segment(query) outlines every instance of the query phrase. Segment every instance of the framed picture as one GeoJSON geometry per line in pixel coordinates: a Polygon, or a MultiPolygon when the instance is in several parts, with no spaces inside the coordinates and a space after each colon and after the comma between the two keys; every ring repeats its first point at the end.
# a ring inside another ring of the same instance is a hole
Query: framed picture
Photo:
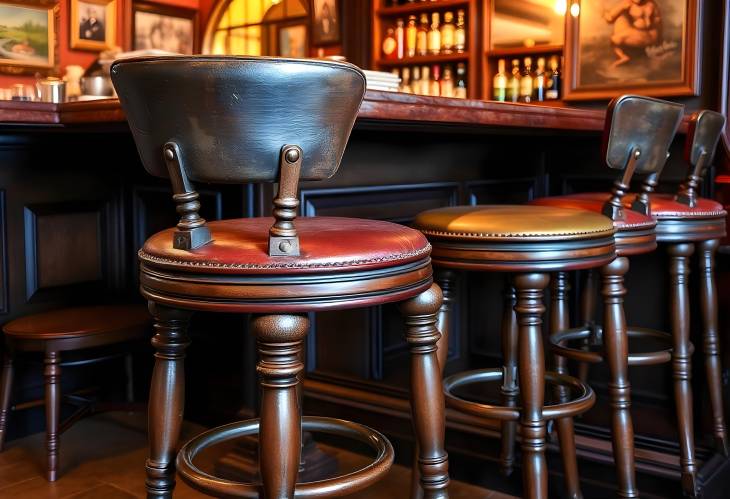
{"type": "Polygon", "coordinates": [[[277,55],[290,58],[305,58],[308,56],[307,37],[307,27],[303,24],[295,24],[297,25],[283,26],[279,27],[278,32],[278,46],[277,55]]]}
{"type": "Polygon", "coordinates": [[[57,41],[59,14],[58,3],[54,2],[21,0],[16,2],[6,2],[0,0],[0,70],[5,73],[14,74],[37,74],[46,75],[58,72],[57,61],[58,48],[57,41]]]}
{"type": "Polygon", "coordinates": [[[133,50],[156,49],[188,55],[198,52],[197,39],[198,26],[197,11],[148,3],[137,2],[133,7],[133,38],[132,42],[133,50]]]}
{"type": "Polygon", "coordinates": [[[341,38],[340,33],[340,21],[337,0],[312,0],[312,41],[314,45],[326,45],[339,43],[341,38]]]}
{"type": "Polygon", "coordinates": [[[109,49],[116,45],[116,35],[117,11],[116,0],[70,0],[70,46],[74,49],[91,50],[100,51],[109,49]]]}
{"type": "Polygon", "coordinates": [[[625,93],[637,93],[654,96],[698,95],[700,75],[699,58],[699,0],[580,0],[578,16],[566,15],[565,74],[564,99],[577,100],[610,98],[625,93]]]}

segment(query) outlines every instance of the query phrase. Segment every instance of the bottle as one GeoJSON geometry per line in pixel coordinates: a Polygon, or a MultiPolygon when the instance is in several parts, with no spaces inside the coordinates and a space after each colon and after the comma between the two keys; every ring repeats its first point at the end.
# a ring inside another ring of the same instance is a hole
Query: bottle
{"type": "Polygon", "coordinates": [[[414,57],[416,54],[418,29],[416,23],[416,16],[414,15],[409,16],[408,25],[406,29],[406,52],[408,57],[414,57]]]}
{"type": "Polygon", "coordinates": [[[382,50],[384,59],[389,60],[395,59],[397,56],[397,42],[395,36],[395,30],[392,28],[387,28],[386,36],[382,44],[382,50]]]}
{"type": "Polygon", "coordinates": [[[420,93],[423,95],[430,95],[430,70],[428,66],[422,66],[421,73],[421,89],[420,93]]]}
{"type": "Polygon", "coordinates": [[[558,56],[552,56],[550,60],[550,65],[551,71],[546,83],[546,89],[545,96],[546,100],[556,100],[560,98],[561,87],[561,77],[558,66],[558,56]]]}
{"type": "Polygon", "coordinates": [[[447,54],[451,54],[453,51],[455,43],[455,27],[453,21],[453,12],[446,12],[444,15],[444,23],[442,24],[440,29],[441,33],[441,53],[447,54]]]}
{"type": "Polygon", "coordinates": [[[432,78],[430,82],[430,86],[429,95],[434,96],[440,96],[440,65],[432,65],[432,78]]]}
{"type": "Polygon", "coordinates": [[[411,85],[410,72],[410,68],[406,67],[402,68],[401,84],[400,91],[406,93],[413,93],[411,85]]]}
{"type": "Polygon", "coordinates": [[[506,63],[504,59],[498,59],[498,70],[493,79],[493,91],[492,96],[494,100],[503,102],[506,101],[507,95],[507,76],[505,73],[505,65],[506,63]]]}
{"type": "Polygon", "coordinates": [[[512,64],[511,75],[508,81],[507,94],[507,101],[514,102],[518,102],[520,93],[520,78],[519,59],[513,59],[512,64]]]}
{"type": "Polygon", "coordinates": [[[465,63],[460,63],[457,65],[456,80],[456,85],[454,89],[454,97],[464,99],[468,98],[467,97],[466,68],[465,63]]]}
{"type": "Polygon", "coordinates": [[[428,20],[428,16],[426,13],[422,13],[420,19],[420,24],[418,28],[416,44],[416,53],[420,56],[424,56],[428,54],[428,35],[429,29],[428,20]]]}
{"type": "Polygon", "coordinates": [[[545,59],[541,57],[537,59],[537,68],[535,74],[533,85],[534,85],[534,96],[535,100],[541,102],[545,100],[546,81],[545,66],[545,59]]]}
{"type": "Polygon", "coordinates": [[[443,75],[440,81],[440,95],[443,97],[454,97],[454,84],[452,70],[451,66],[446,66],[443,72],[443,75]]]}
{"type": "Polygon", "coordinates": [[[411,82],[411,89],[412,93],[417,94],[421,94],[421,75],[419,66],[414,66],[413,70],[411,82]]]}
{"type": "Polygon", "coordinates": [[[457,11],[457,20],[456,27],[454,35],[454,49],[459,53],[463,53],[466,48],[466,40],[465,17],[465,11],[461,9],[457,11]]]}
{"type": "Polygon", "coordinates": [[[529,56],[524,59],[524,67],[520,82],[519,101],[528,103],[533,100],[533,89],[532,60],[529,56]]]}
{"type": "Polygon", "coordinates": [[[396,24],[395,35],[397,45],[396,52],[397,59],[403,59],[405,55],[405,34],[404,23],[402,19],[398,19],[396,24]]]}
{"type": "Polygon", "coordinates": [[[428,34],[428,53],[432,55],[437,55],[440,53],[441,45],[441,34],[439,28],[439,13],[435,12],[432,15],[432,19],[431,28],[428,34]]]}

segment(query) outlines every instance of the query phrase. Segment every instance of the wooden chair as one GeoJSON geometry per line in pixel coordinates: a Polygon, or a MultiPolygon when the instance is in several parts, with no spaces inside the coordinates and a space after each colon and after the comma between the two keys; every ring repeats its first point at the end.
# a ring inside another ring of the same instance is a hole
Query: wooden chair
{"type": "Polygon", "coordinates": [[[111,66],[112,77],[145,167],[153,175],[170,177],[181,220],[177,227],[151,236],[139,253],[141,290],[154,314],[156,360],[150,396],[150,455],[146,464],[148,497],[171,497],[174,485],[174,451],[180,430],[184,393],[183,358],[190,341],[185,330],[193,311],[253,313],[251,325],[258,344],[261,397],[260,418],[212,429],[184,445],[177,457],[177,470],[185,481],[203,493],[218,496],[286,498],[335,496],[358,491],[384,476],[393,461],[393,448],[383,435],[365,426],[330,418],[302,417],[298,392],[302,347],[309,325],[306,313],[399,302],[406,324],[406,336],[411,352],[411,397],[414,427],[419,447],[420,482],[427,498],[447,498],[448,463],[444,445],[444,403],[436,346],[440,335],[435,325],[442,297],[439,287],[433,284],[429,244],[420,232],[388,222],[342,218],[308,217],[296,219],[298,179],[317,180],[331,177],[338,168],[366,86],[363,73],[353,65],[324,61],[212,56],[208,57],[169,57],[121,61],[111,66]],[[302,429],[334,433],[367,443],[377,455],[371,465],[347,475],[308,483],[297,483],[302,429]],[[238,183],[279,181],[279,191],[273,202],[273,218],[255,218],[207,222],[198,215],[199,202],[191,181],[238,183]],[[207,474],[195,465],[195,456],[209,445],[258,432],[261,483],[240,483],[207,474]]]}
{"type": "MultiPolygon", "coordinates": [[[[61,391],[61,367],[78,363],[64,364],[61,360],[61,352],[76,351],[124,343],[141,338],[149,332],[151,321],[145,307],[132,305],[113,305],[61,309],[22,317],[3,325],[5,348],[0,395],[0,452],[4,446],[11,396],[15,361],[25,352],[42,352],[44,356],[45,399],[47,446],[48,461],[46,474],[48,481],[55,481],[58,475],[59,461],[59,435],[88,411],[88,405],[84,405],[64,422],[60,422],[60,410],[63,397],[61,391]]],[[[83,360],[87,363],[110,359],[106,356],[83,360]]]]}

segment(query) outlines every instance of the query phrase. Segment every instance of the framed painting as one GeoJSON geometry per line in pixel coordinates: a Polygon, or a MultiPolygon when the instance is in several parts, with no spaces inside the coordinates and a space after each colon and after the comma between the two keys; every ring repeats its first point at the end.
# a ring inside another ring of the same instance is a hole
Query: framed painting
{"type": "Polygon", "coordinates": [[[282,26],[278,28],[278,46],[277,55],[282,57],[295,58],[305,58],[308,56],[307,37],[307,28],[305,24],[295,24],[297,25],[282,26]]]}
{"type": "Polygon", "coordinates": [[[110,49],[116,45],[117,5],[116,0],[70,0],[70,47],[74,49],[100,51],[110,49]]]}
{"type": "Polygon", "coordinates": [[[636,93],[654,96],[682,96],[698,94],[700,78],[700,40],[699,36],[700,0],[579,0],[579,9],[571,9],[571,15],[566,16],[565,73],[564,99],[569,100],[585,100],[610,98],[626,93],[636,93]]]}
{"type": "Polygon", "coordinates": [[[339,13],[337,0],[312,0],[311,18],[312,36],[313,45],[327,45],[340,43],[341,39],[339,13]]]}
{"type": "Polygon", "coordinates": [[[20,0],[12,2],[0,1],[0,72],[12,74],[37,74],[46,75],[52,73],[57,73],[57,56],[58,52],[57,39],[59,16],[59,7],[57,2],[35,1],[20,0]]]}
{"type": "Polygon", "coordinates": [[[156,49],[182,54],[190,55],[196,53],[198,49],[197,43],[198,21],[197,11],[144,2],[138,2],[133,5],[133,13],[132,46],[133,50],[156,49]]]}

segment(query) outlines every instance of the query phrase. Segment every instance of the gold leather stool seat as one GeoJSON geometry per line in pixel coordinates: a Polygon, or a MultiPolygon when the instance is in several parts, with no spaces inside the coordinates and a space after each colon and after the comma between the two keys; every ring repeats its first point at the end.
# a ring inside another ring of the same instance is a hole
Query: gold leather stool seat
{"type": "Polygon", "coordinates": [[[431,258],[433,263],[444,267],[468,270],[504,271],[552,271],[595,267],[610,262],[615,256],[613,221],[603,215],[585,210],[565,209],[550,207],[507,205],[482,205],[441,208],[425,211],[417,216],[414,226],[427,236],[433,247],[431,258]]]}

